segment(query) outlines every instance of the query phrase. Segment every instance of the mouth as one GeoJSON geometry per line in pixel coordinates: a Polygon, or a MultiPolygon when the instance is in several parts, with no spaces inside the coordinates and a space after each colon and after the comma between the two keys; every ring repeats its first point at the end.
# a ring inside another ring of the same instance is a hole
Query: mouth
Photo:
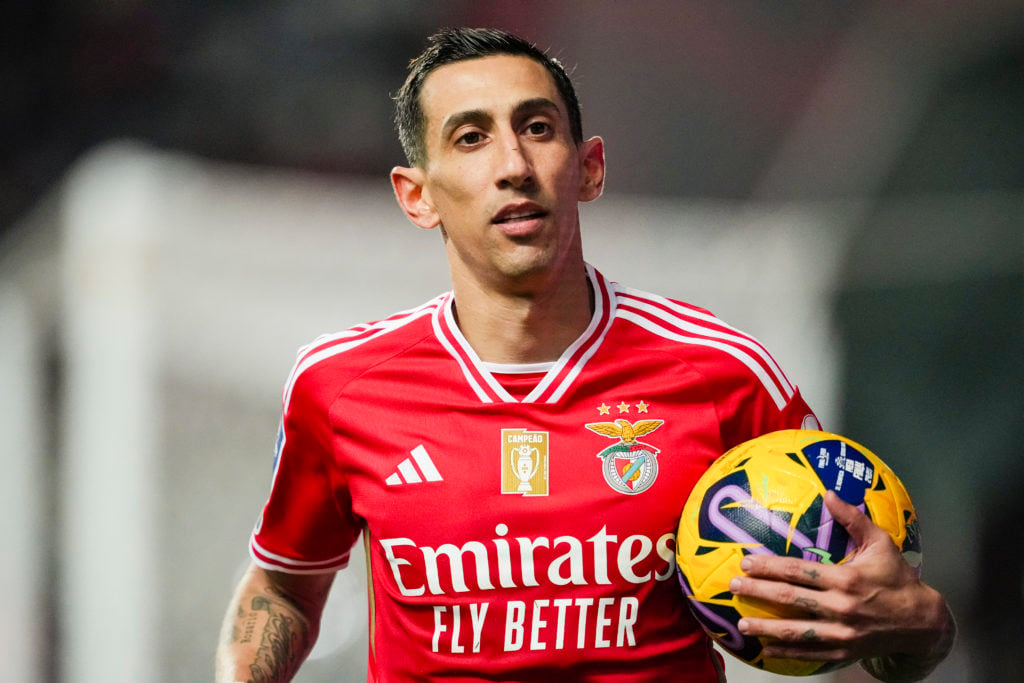
{"type": "Polygon", "coordinates": [[[540,206],[533,203],[524,203],[505,206],[492,219],[492,223],[498,225],[505,225],[519,223],[526,223],[540,219],[548,215],[548,212],[540,206]]]}

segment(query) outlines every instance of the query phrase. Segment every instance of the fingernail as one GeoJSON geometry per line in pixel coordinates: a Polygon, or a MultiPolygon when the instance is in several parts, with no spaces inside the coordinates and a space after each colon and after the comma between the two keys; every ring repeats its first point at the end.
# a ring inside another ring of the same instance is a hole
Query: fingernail
{"type": "Polygon", "coordinates": [[[739,592],[741,585],[741,580],[738,578],[732,578],[729,584],[730,591],[734,593],[739,592]]]}
{"type": "Polygon", "coordinates": [[[737,624],[737,628],[743,633],[747,633],[749,629],[749,622],[745,619],[741,619],[737,624]]]}
{"type": "Polygon", "coordinates": [[[740,568],[745,571],[749,570],[752,566],[752,562],[749,557],[744,557],[741,561],[740,568]]]}

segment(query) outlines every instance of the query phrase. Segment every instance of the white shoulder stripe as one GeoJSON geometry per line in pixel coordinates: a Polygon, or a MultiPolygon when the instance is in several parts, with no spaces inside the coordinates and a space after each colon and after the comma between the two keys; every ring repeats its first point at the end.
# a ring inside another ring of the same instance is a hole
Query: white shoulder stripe
{"type": "Polygon", "coordinates": [[[398,329],[424,316],[432,313],[437,304],[437,299],[420,307],[370,325],[360,325],[335,335],[323,336],[300,351],[299,358],[290,375],[286,385],[283,399],[284,411],[287,412],[294,386],[300,375],[311,367],[322,361],[355,348],[382,335],[398,329]],[[338,342],[313,353],[308,353],[308,350],[332,342],[338,342]]]}
{"type": "Polygon", "coordinates": [[[618,317],[632,322],[662,337],[676,341],[718,349],[732,356],[741,362],[752,371],[762,384],[771,397],[778,409],[782,410],[788,402],[788,398],[784,396],[781,389],[760,364],[748,353],[728,343],[704,337],[687,336],[653,321],[646,317],[629,310],[620,305],[618,312],[618,317]]]}
{"type": "Polygon", "coordinates": [[[786,395],[791,396],[795,393],[795,389],[777,363],[761,344],[748,335],[730,326],[718,318],[706,313],[682,307],[670,300],[640,292],[632,291],[628,293],[637,298],[622,304],[645,312],[684,332],[727,341],[743,346],[763,362],[786,395]],[[692,318],[705,321],[730,331],[728,332],[691,322],[685,318],[692,318]],[[640,299],[647,299],[672,310],[678,315],[672,316],[662,309],[640,299]]]}

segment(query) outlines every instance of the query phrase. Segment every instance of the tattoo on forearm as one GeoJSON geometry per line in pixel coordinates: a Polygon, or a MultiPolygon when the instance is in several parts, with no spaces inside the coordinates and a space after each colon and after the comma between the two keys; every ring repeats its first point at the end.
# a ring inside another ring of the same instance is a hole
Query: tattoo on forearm
{"type": "MultiPolygon", "coordinates": [[[[238,615],[240,621],[243,621],[241,628],[241,632],[239,634],[237,622],[235,628],[235,641],[241,643],[247,643],[252,642],[253,637],[256,626],[259,619],[259,615],[256,611],[252,611],[246,614],[240,607],[238,615]]],[[[256,598],[253,602],[253,609],[257,610],[256,601],[262,599],[256,598]]]]}
{"type": "Polygon", "coordinates": [[[251,677],[247,678],[247,683],[269,683],[290,678],[299,668],[305,656],[310,635],[308,623],[286,600],[275,595],[253,597],[248,607],[239,605],[230,634],[230,642],[240,644],[259,643],[253,661],[250,666],[251,677]]]}
{"type": "Polygon", "coordinates": [[[265,683],[276,680],[283,674],[290,676],[299,668],[305,653],[304,643],[308,634],[304,621],[269,599],[262,597],[255,597],[252,602],[253,615],[259,611],[266,612],[267,622],[263,630],[262,637],[254,662],[250,667],[253,683],[265,683]]]}

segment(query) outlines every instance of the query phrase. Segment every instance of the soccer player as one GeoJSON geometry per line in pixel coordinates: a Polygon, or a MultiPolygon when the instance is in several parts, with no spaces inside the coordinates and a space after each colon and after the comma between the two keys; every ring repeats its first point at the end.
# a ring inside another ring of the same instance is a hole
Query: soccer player
{"type": "MultiPolygon", "coordinates": [[[[398,130],[410,164],[390,173],[397,201],[415,226],[439,231],[450,268],[452,291],[413,309],[316,340],[302,349],[283,391],[283,415],[271,492],[250,541],[251,563],[228,610],[218,654],[217,681],[287,681],[293,676],[317,637],[320,614],[335,572],[346,566],[352,545],[362,536],[369,568],[370,681],[722,681],[722,662],[689,613],[675,575],[674,532],[685,497],[710,462],[734,445],[775,429],[819,426],[799,392],[760,344],[702,309],[614,283],[588,264],[582,253],[578,205],[602,194],[605,165],[601,138],[584,138],[574,89],[561,65],[521,39],[498,31],[459,29],[433,35],[396,97],[398,130]]],[[[895,681],[922,677],[949,652],[954,628],[943,597],[916,577],[887,535],[857,510],[831,496],[826,505],[861,546],[855,562],[830,567],[789,558],[753,556],[733,591],[802,609],[805,619],[745,619],[742,630],[775,638],[770,655],[821,660],[863,659],[874,674],[895,681]]]]}

